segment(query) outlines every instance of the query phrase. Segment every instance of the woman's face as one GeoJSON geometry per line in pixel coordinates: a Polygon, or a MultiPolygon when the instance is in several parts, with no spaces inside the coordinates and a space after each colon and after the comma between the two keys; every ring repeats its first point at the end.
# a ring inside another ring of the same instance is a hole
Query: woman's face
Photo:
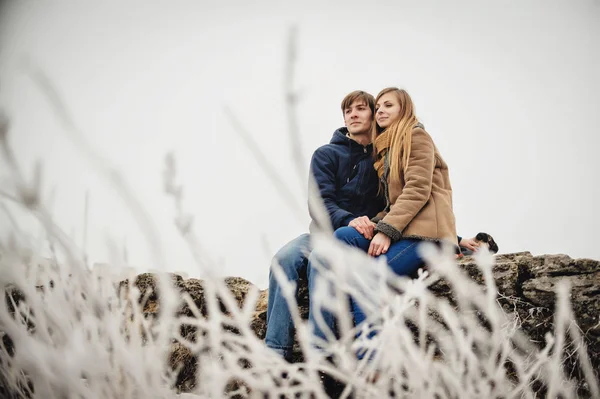
{"type": "Polygon", "coordinates": [[[400,105],[396,95],[392,92],[389,92],[380,97],[375,106],[376,112],[376,121],[378,125],[382,128],[386,128],[399,118],[400,114],[400,105]]]}

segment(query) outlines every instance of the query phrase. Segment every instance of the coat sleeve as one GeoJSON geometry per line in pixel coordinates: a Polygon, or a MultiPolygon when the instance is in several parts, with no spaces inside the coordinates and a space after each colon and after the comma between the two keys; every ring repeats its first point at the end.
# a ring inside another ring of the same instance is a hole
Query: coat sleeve
{"type": "Polygon", "coordinates": [[[387,211],[384,210],[379,212],[378,211],[377,215],[372,218],[371,217],[371,222],[376,223],[377,223],[383,219],[387,214],[387,211]]]}
{"type": "MultiPolygon", "coordinates": [[[[334,230],[349,225],[347,224],[356,217],[353,214],[343,209],[338,205],[336,191],[336,183],[337,163],[324,151],[316,150],[311,160],[310,170],[316,181],[322,200],[327,211],[334,230]]],[[[316,224],[315,214],[309,205],[309,214],[316,224]]]]}
{"type": "Polygon", "coordinates": [[[391,207],[389,212],[377,224],[377,231],[384,233],[394,241],[399,240],[403,231],[428,201],[431,194],[435,164],[435,148],[431,137],[421,128],[412,130],[412,137],[411,150],[408,167],[404,172],[404,176],[405,184],[401,193],[391,207]]]}

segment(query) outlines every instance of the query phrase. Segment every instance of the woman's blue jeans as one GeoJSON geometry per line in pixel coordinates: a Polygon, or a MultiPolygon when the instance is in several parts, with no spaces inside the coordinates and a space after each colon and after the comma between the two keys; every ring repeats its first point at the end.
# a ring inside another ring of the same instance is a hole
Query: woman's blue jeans
{"type": "MultiPolygon", "coordinates": [[[[386,254],[380,255],[386,257],[388,266],[393,270],[395,274],[403,276],[415,273],[423,264],[423,259],[418,255],[417,246],[423,241],[416,239],[401,239],[398,241],[392,242],[386,254]]],[[[367,239],[354,228],[348,226],[337,229],[334,234],[336,238],[347,244],[361,249],[367,252],[370,245],[371,241],[367,239]]],[[[351,300],[351,308],[354,318],[355,325],[358,325],[366,319],[366,315],[354,300],[351,300]]]]}

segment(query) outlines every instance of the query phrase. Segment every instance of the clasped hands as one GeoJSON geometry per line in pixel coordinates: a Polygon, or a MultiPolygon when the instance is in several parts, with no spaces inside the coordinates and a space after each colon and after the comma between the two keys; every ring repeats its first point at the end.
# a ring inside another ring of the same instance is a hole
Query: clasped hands
{"type": "Polygon", "coordinates": [[[376,224],[371,221],[367,216],[361,216],[352,220],[349,224],[349,226],[354,228],[367,239],[371,241],[368,251],[368,255],[373,256],[378,256],[387,252],[391,244],[391,239],[386,235],[380,232],[374,235],[374,231],[376,224]]]}

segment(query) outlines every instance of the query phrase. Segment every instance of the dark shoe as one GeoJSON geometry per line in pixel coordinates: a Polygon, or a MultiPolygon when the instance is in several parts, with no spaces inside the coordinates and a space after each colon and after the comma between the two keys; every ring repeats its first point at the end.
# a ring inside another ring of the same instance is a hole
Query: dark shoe
{"type": "MultiPolygon", "coordinates": [[[[475,240],[487,246],[490,253],[495,254],[498,252],[498,246],[492,236],[483,232],[481,232],[476,235],[475,240]]],[[[460,248],[462,256],[469,256],[473,255],[473,251],[463,247],[460,248]]]]}
{"type": "Polygon", "coordinates": [[[479,241],[487,244],[488,246],[489,251],[494,254],[498,252],[498,246],[492,236],[486,233],[481,232],[477,234],[475,238],[479,241]]]}
{"type": "Polygon", "coordinates": [[[339,381],[333,377],[326,373],[320,372],[321,383],[326,394],[329,398],[336,399],[340,397],[345,388],[345,384],[339,381]]]}

